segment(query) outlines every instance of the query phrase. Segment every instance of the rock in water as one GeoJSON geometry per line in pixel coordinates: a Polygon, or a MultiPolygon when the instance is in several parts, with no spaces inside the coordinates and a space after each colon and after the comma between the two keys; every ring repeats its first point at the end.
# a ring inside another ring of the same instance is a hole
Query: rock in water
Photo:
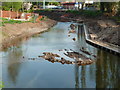
{"type": "Polygon", "coordinates": [[[76,33],[76,31],[74,30],[70,30],[69,33],[76,33]]]}
{"type": "Polygon", "coordinates": [[[74,42],[76,39],[77,38],[73,38],[74,42]]]}
{"type": "Polygon", "coordinates": [[[67,36],[70,37],[70,35],[67,36]]]}
{"type": "Polygon", "coordinates": [[[75,25],[73,23],[72,25],[71,23],[70,28],[74,30],[75,29],[75,25]]]}

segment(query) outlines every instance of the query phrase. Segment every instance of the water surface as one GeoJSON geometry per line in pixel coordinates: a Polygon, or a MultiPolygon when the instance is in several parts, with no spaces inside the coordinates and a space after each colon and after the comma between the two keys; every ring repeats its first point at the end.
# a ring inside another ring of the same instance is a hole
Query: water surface
{"type": "MultiPolygon", "coordinates": [[[[5,88],[95,88],[104,88],[120,88],[119,84],[120,78],[120,62],[119,57],[111,54],[107,52],[96,48],[86,43],[84,37],[84,32],[82,31],[81,30],[79,38],[76,34],[69,34],[72,36],[68,37],[68,33],[69,27],[72,22],[59,22],[58,24],[49,30],[49,32],[46,32],[35,37],[32,37],[18,46],[10,48],[7,50],[0,53],[3,56],[1,57],[2,61],[2,78],[5,85],[5,88]],[[86,47],[88,51],[97,55],[97,59],[92,57],[93,56],[86,56],[96,60],[96,62],[90,65],[85,66],[69,65],[63,65],[59,63],[52,63],[41,58],[38,58],[39,55],[42,55],[43,52],[49,52],[56,53],[67,59],[72,60],[74,60],[67,57],[62,53],[65,51],[60,51],[58,50],[65,49],[72,49],[78,52],[83,53],[79,50],[82,46],[86,47]],[[75,37],[78,40],[74,41],[71,39],[75,37]],[[29,60],[29,58],[36,58],[36,60],[29,60]],[[25,58],[22,57],[24,56],[25,58]]],[[[77,26],[76,31],[78,28],[77,26]]]]}

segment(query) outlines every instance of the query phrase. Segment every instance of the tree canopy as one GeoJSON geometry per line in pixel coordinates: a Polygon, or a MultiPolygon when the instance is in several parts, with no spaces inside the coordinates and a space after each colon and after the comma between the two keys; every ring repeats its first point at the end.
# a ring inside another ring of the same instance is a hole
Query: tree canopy
{"type": "Polygon", "coordinates": [[[12,9],[13,11],[17,11],[22,8],[22,2],[2,2],[2,9],[4,10],[8,10],[12,9]]]}
{"type": "Polygon", "coordinates": [[[100,4],[100,8],[102,12],[106,12],[110,13],[114,11],[115,10],[117,10],[120,6],[120,5],[118,5],[120,2],[101,2],[100,4]]]}

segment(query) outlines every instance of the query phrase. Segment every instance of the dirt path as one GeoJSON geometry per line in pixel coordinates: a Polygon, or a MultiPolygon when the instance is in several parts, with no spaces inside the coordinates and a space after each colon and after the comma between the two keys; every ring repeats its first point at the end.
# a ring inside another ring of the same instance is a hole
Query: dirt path
{"type": "Polygon", "coordinates": [[[6,48],[12,45],[14,45],[18,42],[23,38],[27,38],[33,35],[44,32],[45,31],[46,31],[57,23],[56,21],[50,19],[46,19],[48,20],[42,21],[39,23],[30,23],[32,22],[17,24],[5,24],[5,26],[0,27],[1,28],[0,31],[0,39],[1,37],[0,46],[1,44],[0,48],[1,50],[6,48]]]}

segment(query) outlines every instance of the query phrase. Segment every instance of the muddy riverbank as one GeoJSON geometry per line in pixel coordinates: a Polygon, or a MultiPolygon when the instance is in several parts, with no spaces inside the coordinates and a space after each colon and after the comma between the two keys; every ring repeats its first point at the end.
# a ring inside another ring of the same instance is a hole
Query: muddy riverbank
{"type": "Polygon", "coordinates": [[[26,39],[31,36],[36,34],[41,33],[46,31],[57,23],[55,20],[47,19],[43,21],[42,21],[39,23],[30,23],[32,22],[17,24],[5,24],[5,26],[0,27],[1,28],[0,31],[0,35],[2,39],[1,39],[0,43],[1,47],[0,45],[0,50],[1,50],[13,45],[14,47],[16,44],[16,42],[18,42],[22,39],[24,39],[22,38],[26,39]]]}
{"type": "Polygon", "coordinates": [[[87,26],[88,26],[90,34],[91,34],[92,39],[94,39],[98,41],[106,42],[111,44],[118,45],[120,46],[120,40],[119,36],[120,30],[120,24],[116,22],[113,20],[112,20],[105,16],[100,16],[92,18],[88,17],[80,16],[82,15],[78,14],[77,15],[74,13],[69,13],[62,11],[64,12],[48,11],[43,11],[45,12],[40,12],[40,15],[44,15],[48,17],[57,21],[67,22],[70,21],[75,21],[79,22],[80,21],[84,21],[87,26]],[[51,14],[48,14],[49,13],[51,14]]]}

